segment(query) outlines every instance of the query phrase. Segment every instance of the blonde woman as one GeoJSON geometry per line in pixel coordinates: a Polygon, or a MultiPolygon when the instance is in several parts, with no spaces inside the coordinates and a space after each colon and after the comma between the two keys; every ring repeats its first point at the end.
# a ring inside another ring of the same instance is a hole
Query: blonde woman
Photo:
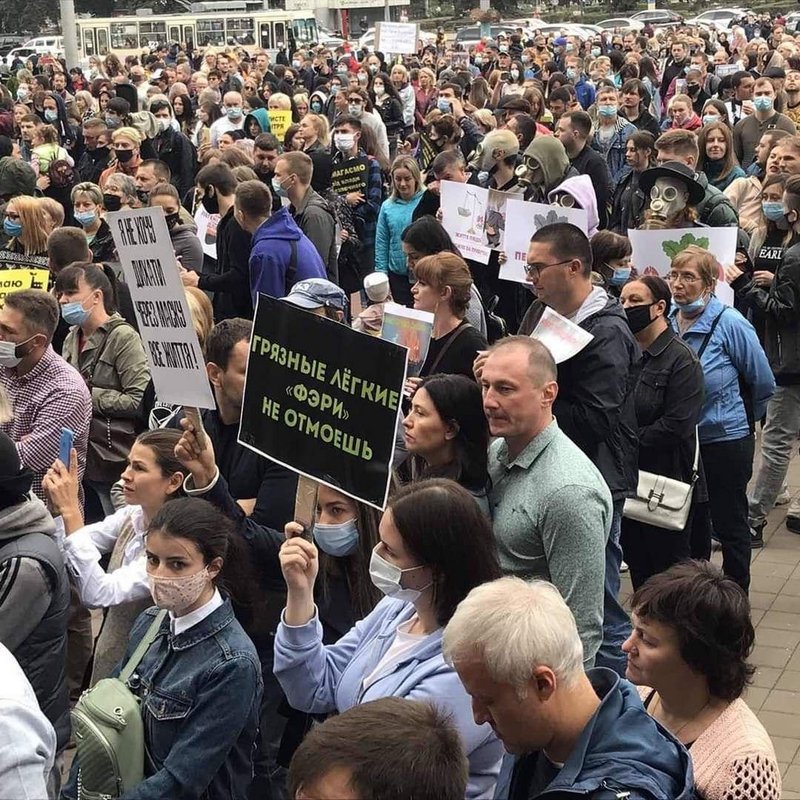
{"type": "Polygon", "coordinates": [[[6,206],[3,224],[4,231],[10,238],[7,244],[0,252],[0,269],[48,269],[47,240],[53,228],[53,221],[40,200],[27,196],[18,196],[10,200],[6,206]]]}
{"type": "Polygon", "coordinates": [[[381,206],[377,224],[375,251],[375,270],[388,274],[393,298],[397,302],[408,306],[412,305],[411,284],[406,258],[402,246],[402,233],[411,224],[413,213],[423,195],[423,190],[419,166],[413,156],[401,155],[394,160],[390,171],[391,195],[381,206]]]}
{"type": "Polygon", "coordinates": [[[330,130],[327,118],[321,115],[309,113],[302,118],[299,124],[299,134],[303,140],[303,150],[311,159],[313,163],[313,169],[311,185],[314,190],[323,195],[331,187],[332,158],[330,151],[330,130]]]}
{"type": "Polygon", "coordinates": [[[75,93],[75,104],[78,111],[84,121],[96,116],[96,102],[90,91],[82,90],[75,93]]]}

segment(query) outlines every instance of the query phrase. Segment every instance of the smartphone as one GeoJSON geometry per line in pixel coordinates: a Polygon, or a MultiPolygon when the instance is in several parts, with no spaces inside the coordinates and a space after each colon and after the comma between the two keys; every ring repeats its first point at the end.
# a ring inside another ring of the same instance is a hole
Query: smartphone
{"type": "Polygon", "coordinates": [[[59,446],[59,459],[68,469],[70,464],[71,453],[74,443],[75,434],[71,429],[64,427],[61,431],[59,446]]]}
{"type": "Polygon", "coordinates": [[[686,94],[687,90],[687,83],[686,79],[676,79],[676,94],[686,94]]]}

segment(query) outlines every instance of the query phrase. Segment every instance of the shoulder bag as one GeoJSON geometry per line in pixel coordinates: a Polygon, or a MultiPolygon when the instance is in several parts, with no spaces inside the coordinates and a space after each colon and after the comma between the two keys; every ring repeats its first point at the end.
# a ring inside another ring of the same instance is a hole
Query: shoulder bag
{"type": "Polygon", "coordinates": [[[100,680],[95,686],[83,693],[71,712],[78,765],[77,800],[98,800],[102,798],[118,798],[141,782],[144,776],[145,737],[139,699],[130,688],[129,680],[156,637],[168,610],[160,610],[118,677],[100,680]]]}

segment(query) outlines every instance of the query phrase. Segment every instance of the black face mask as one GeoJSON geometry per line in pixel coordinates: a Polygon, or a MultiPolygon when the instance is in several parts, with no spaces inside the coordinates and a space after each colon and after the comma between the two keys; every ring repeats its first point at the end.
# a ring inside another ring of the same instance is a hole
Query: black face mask
{"type": "Polygon", "coordinates": [[[219,214],[219,204],[217,194],[211,195],[206,194],[201,198],[201,202],[205,210],[210,214],[219,214]]]}
{"type": "Polygon", "coordinates": [[[172,230],[174,228],[180,223],[180,212],[165,215],[165,219],[168,229],[172,230]]]}
{"type": "Polygon", "coordinates": [[[123,164],[127,163],[131,161],[134,155],[134,150],[116,150],[116,158],[118,162],[123,164]]]}
{"type": "Polygon", "coordinates": [[[639,305],[625,308],[625,312],[628,324],[632,333],[635,334],[643,330],[647,327],[654,321],[650,316],[650,308],[654,303],[639,305]]]}
{"type": "Polygon", "coordinates": [[[122,206],[120,197],[110,194],[103,194],[103,204],[106,210],[110,212],[119,211],[122,206]]]}
{"type": "Polygon", "coordinates": [[[137,189],[137,196],[142,205],[147,205],[149,201],[149,193],[142,189],[137,189]]]}

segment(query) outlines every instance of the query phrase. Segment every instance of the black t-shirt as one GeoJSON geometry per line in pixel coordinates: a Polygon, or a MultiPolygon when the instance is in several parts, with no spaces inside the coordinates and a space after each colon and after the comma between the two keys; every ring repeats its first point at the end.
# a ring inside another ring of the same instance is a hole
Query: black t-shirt
{"type": "Polygon", "coordinates": [[[775,273],[783,258],[785,248],[783,243],[786,233],[785,231],[777,230],[773,230],[767,236],[764,242],[761,246],[754,261],[754,267],[756,271],[764,270],[775,273]]]}
{"type": "Polygon", "coordinates": [[[461,374],[473,379],[472,366],[478,351],[488,349],[488,343],[485,337],[464,319],[453,331],[437,339],[431,340],[427,357],[420,374],[422,377],[432,374],[461,374]],[[435,363],[447,345],[452,339],[452,342],[439,360],[435,363]]]}

